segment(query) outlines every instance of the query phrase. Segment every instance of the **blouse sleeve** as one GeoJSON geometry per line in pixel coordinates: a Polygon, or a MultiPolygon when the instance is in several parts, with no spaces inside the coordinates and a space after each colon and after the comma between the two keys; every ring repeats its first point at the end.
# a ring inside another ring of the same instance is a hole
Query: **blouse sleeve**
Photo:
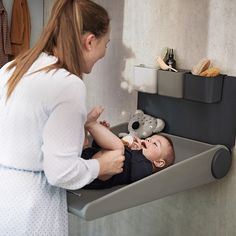
{"type": "Polygon", "coordinates": [[[91,182],[98,176],[99,168],[99,164],[97,160],[85,160],[80,157],[81,155],[84,138],[84,125],[86,118],[86,110],[85,101],[86,93],[84,84],[80,83],[74,83],[65,89],[63,89],[57,97],[54,103],[48,119],[44,127],[43,134],[43,144],[42,148],[43,154],[43,168],[47,179],[50,184],[56,186],[68,189],[78,189],[91,182]]]}

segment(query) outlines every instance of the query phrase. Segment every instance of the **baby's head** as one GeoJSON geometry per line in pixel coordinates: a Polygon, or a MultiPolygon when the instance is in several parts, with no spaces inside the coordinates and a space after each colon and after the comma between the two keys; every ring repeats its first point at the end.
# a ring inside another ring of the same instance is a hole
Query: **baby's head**
{"type": "Polygon", "coordinates": [[[162,135],[156,135],[156,134],[152,136],[141,141],[143,155],[149,160],[152,162],[154,169],[155,172],[163,169],[173,164],[175,159],[175,156],[173,144],[171,140],[166,136],[162,135]]]}

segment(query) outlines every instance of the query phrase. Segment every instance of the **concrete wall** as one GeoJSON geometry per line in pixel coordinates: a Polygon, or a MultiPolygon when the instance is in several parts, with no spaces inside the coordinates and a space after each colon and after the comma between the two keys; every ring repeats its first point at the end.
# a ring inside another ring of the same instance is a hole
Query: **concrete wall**
{"type": "MultiPolygon", "coordinates": [[[[130,94],[120,89],[119,85],[121,80],[133,80],[133,65],[140,64],[155,65],[155,60],[163,47],[167,46],[175,49],[178,67],[190,69],[203,57],[208,57],[212,60],[214,65],[220,67],[223,73],[236,76],[236,68],[234,64],[236,60],[236,35],[235,31],[236,19],[234,15],[236,11],[236,5],[234,0],[219,1],[215,0],[203,0],[199,1],[191,0],[149,0],[95,0],[110,11],[112,30],[111,41],[106,57],[97,64],[92,72],[86,79],[88,90],[88,107],[90,108],[97,104],[102,104],[106,109],[102,118],[109,120],[112,125],[128,119],[129,112],[136,109],[136,91],[130,94]]],[[[233,165],[229,174],[221,180],[192,190],[180,193],[131,209],[127,210],[89,222],[82,220],[70,214],[70,236],[128,236],[190,236],[220,236],[225,235],[231,236],[236,234],[236,165],[233,160],[233,165]]],[[[44,0],[50,8],[52,0],[44,0]]],[[[236,154],[234,149],[233,158],[236,154]]]]}

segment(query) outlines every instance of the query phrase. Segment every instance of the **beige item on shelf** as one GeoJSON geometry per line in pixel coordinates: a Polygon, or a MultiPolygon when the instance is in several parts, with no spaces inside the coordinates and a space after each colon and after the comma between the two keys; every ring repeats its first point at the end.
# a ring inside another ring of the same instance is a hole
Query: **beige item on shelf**
{"type": "Polygon", "coordinates": [[[166,61],[167,60],[168,52],[168,47],[164,47],[161,51],[161,55],[160,56],[163,61],[166,61]]]}
{"type": "Polygon", "coordinates": [[[160,56],[157,58],[157,61],[159,65],[162,70],[169,70],[169,69],[174,71],[175,72],[179,72],[177,70],[169,66],[164,62],[160,56]]]}
{"type": "Polygon", "coordinates": [[[201,73],[200,76],[210,77],[214,77],[220,74],[220,69],[216,67],[212,67],[210,68],[209,68],[201,73]]]}
{"type": "Polygon", "coordinates": [[[191,71],[192,74],[195,75],[200,75],[201,73],[209,68],[211,61],[209,59],[205,58],[203,59],[201,59],[199,63],[193,67],[193,69],[191,71]]]}

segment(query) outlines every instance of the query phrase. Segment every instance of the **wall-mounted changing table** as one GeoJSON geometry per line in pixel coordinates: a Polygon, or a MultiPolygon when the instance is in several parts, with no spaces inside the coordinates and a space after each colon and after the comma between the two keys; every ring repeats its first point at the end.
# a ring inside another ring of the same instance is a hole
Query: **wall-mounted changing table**
{"type": "MultiPolygon", "coordinates": [[[[215,177],[219,178],[224,176],[228,171],[231,164],[231,157],[227,148],[221,145],[211,145],[171,135],[169,135],[173,142],[176,154],[176,161],[174,165],[166,169],[156,173],[132,184],[124,186],[114,187],[110,189],[100,190],[87,190],[83,189],[74,191],[69,191],[68,195],[69,211],[74,214],[79,216],[87,220],[91,220],[125,209],[143,204],[163,197],[168,195],[188,189],[214,181],[215,177]]],[[[123,132],[126,130],[127,124],[123,124],[114,128],[123,132]]]]}
{"type": "MultiPolygon", "coordinates": [[[[68,191],[68,203],[70,212],[87,220],[91,220],[116,212],[162,198],[162,197],[209,183],[225,176],[229,170],[231,165],[231,148],[234,146],[236,129],[236,79],[228,76],[224,78],[221,102],[208,104],[163,96],[153,94],[139,93],[138,100],[138,108],[151,115],[162,118],[166,121],[166,127],[164,131],[172,140],[174,145],[176,156],[175,164],[161,171],[129,185],[114,187],[110,189],[100,190],[86,190],[82,189],[73,191],[68,191]]],[[[115,133],[123,132],[127,132],[127,124],[122,124],[112,128],[115,133]]]]}

